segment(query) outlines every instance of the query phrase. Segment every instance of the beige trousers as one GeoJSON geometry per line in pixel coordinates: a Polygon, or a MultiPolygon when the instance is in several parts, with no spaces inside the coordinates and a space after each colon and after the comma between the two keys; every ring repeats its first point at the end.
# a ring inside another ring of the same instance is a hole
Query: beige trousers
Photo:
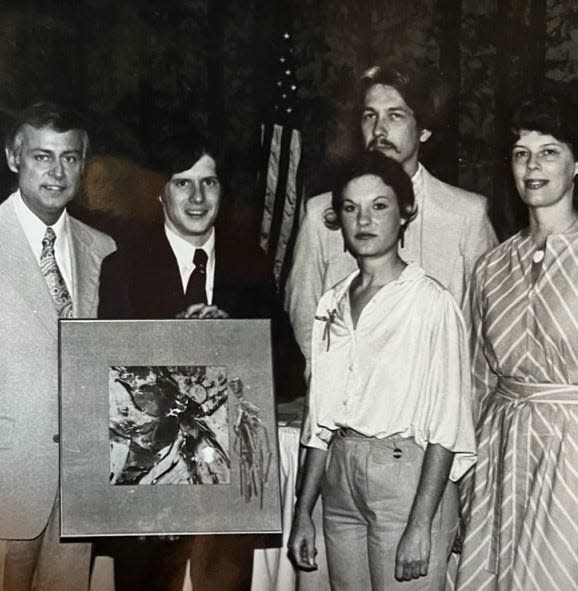
{"type": "Polygon", "coordinates": [[[419,482],[424,451],[413,439],[389,438],[384,439],[344,436],[337,434],[329,448],[322,486],[325,539],[330,580],[333,591],[443,591],[448,560],[458,525],[457,496],[454,483],[449,482],[433,521],[430,558],[427,575],[411,581],[400,582],[395,579],[395,561],[397,546],[406,525],[419,482]]]}

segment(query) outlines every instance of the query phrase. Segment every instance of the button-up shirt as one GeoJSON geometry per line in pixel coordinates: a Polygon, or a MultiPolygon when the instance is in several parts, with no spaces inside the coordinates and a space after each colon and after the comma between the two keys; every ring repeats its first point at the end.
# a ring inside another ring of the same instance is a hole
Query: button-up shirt
{"type": "Polygon", "coordinates": [[[357,271],[323,295],[318,306],[312,337],[312,375],[307,418],[301,442],[307,446],[326,449],[333,431],[341,427],[351,428],[367,436],[382,438],[390,436],[411,437],[424,448],[430,443],[439,444],[456,454],[450,477],[456,481],[475,462],[476,456],[471,404],[469,357],[465,325],[457,305],[447,290],[426,275],[417,264],[409,264],[398,279],[382,287],[365,306],[354,329],[351,317],[349,287],[357,271]]]}
{"type": "MultiPolygon", "coordinates": [[[[16,191],[14,203],[16,215],[27,239],[34,256],[39,265],[43,247],[42,242],[45,236],[47,228],[46,224],[31,211],[22,198],[20,191],[16,191]]],[[[54,245],[55,258],[60,271],[70,294],[73,295],[72,286],[72,263],[71,250],[69,240],[69,227],[68,214],[65,209],[58,220],[51,227],[55,233],[56,239],[54,245]]]]}
{"type": "Polygon", "coordinates": [[[206,277],[205,287],[208,304],[212,304],[214,284],[215,258],[215,230],[213,228],[209,237],[205,243],[200,247],[196,247],[178,235],[165,225],[165,232],[172,250],[176,258],[179,269],[183,287],[183,292],[186,292],[187,285],[191,274],[195,268],[193,261],[195,251],[199,248],[203,249],[207,253],[206,277]]]}

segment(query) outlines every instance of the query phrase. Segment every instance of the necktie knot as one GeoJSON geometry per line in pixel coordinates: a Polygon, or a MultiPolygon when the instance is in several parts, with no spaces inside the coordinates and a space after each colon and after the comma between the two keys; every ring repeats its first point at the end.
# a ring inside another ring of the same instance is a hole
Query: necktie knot
{"type": "Polygon", "coordinates": [[[47,227],[45,235],[42,241],[42,242],[43,247],[53,247],[56,239],[56,236],[54,231],[51,227],[47,227]]]}
{"type": "Polygon", "coordinates": [[[206,273],[206,267],[208,256],[205,250],[199,248],[195,250],[194,256],[193,258],[193,262],[196,268],[202,273],[206,273]]]}

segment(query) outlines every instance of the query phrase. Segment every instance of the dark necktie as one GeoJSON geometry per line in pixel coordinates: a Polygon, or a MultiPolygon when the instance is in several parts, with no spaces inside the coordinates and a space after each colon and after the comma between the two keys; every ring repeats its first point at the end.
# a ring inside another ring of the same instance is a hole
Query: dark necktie
{"type": "Polygon", "coordinates": [[[186,298],[188,304],[202,303],[207,304],[206,291],[206,268],[208,257],[206,252],[202,249],[196,249],[194,254],[193,261],[195,267],[190,276],[185,294],[186,298]]]}
{"type": "Polygon", "coordinates": [[[45,236],[42,242],[42,249],[40,259],[40,267],[56,306],[59,318],[72,318],[72,299],[66,285],[56,260],[55,255],[54,245],[56,238],[54,231],[51,227],[47,227],[45,236]]]}

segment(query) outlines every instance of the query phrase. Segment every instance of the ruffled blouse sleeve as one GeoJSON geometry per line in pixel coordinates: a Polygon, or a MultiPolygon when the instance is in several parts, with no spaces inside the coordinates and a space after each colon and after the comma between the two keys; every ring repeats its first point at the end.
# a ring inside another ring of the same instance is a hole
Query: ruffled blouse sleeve
{"type": "MultiPolygon", "coordinates": [[[[305,416],[300,439],[302,445],[323,450],[327,449],[332,437],[332,431],[318,424],[318,409],[317,390],[316,386],[320,377],[317,371],[313,370],[310,379],[309,390],[307,396],[307,400],[305,416]]],[[[311,360],[312,368],[316,367],[316,359],[319,347],[325,346],[325,342],[329,335],[325,332],[327,320],[322,319],[326,317],[328,306],[333,310],[334,298],[334,291],[331,289],[323,295],[318,304],[315,316],[313,320],[313,325],[311,339],[311,360]]]]}
{"type": "Polygon", "coordinates": [[[476,462],[476,450],[472,411],[470,364],[465,323],[457,305],[449,293],[445,291],[440,291],[437,309],[432,311],[434,326],[431,332],[430,355],[429,368],[425,390],[428,394],[422,410],[422,423],[425,427],[424,434],[428,442],[441,445],[455,454],[449,479],[456,481],[476,462]]]}

